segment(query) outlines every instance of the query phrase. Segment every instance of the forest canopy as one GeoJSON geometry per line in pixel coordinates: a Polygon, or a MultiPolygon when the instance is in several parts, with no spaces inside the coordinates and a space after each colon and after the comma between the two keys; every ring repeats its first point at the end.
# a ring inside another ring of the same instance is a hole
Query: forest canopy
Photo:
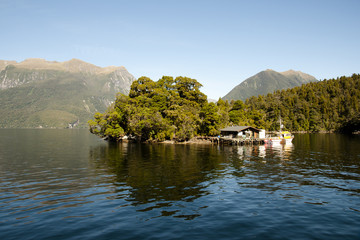
{"type": "Polygon", "coordinates": [[[356,131],[360,130],[356,127],[359,121],[360,91],[360,74],[354,74],[350,77],[344,77],[305,84],[301,86],[268,94],[266,96],[252,97],[246,100],[246,107],[251,110],[255,109],[259,111],[265,124],[263,127],[270,130],[274,130],[278,124],[277,119],[281,116],[285,129],[292,131],[313,132],[356,131]]]}
{"type": "Polygon", "coordinates": [[[131,136],[143,141],[163,141],[167,139],[174,139],[178,141],[186,141],[197,135],[215,135],[219,134],[219,129],[224,126],[222,119],[221,113],[215,103],[208,103],[206,95],[199,90],[203,86],[194,79],[183,77],[174,77],[165,76],[156,82],[146,77],[142,77],[132,83],[129,96],[122,94],[117,95],[115,103],[104,114],[96,113],[93,120],[89,120],[90,131],[95,134],[114,140],[120,139],[124,136],[131,136]]]}
{"type": "Polygon", "coordinates": [[[268,130],[275,131],[279,129],[279,118],[281,118],[285,129],[294,132],[316,132],[323,131],[328,132],[341,131],[348,132],[359,131],[360,81],[360,75],[355,74],[350,77],[344,77],[305,84],[299,87],[274,92],[265,96],[251,97],[244,102],[240,100],[225,101],[220,98],[216,103],[208,102],[206,95],[199,90],[203,86],[194,79],[183,77],[175,77],[165,76],[156,82],[146,77],[142,77],[133,82],[128,96],[119,93],[116,97],[115,103],[104,113],[96,113],[93,120],[89,121],[90,132],[116,141],[126,136],[130,136],[142,141],[162,141],[167,140],[186,141],[195,136],[215,136],[220,133],[220,129],[230,125],[251,126],[268,130]]]}

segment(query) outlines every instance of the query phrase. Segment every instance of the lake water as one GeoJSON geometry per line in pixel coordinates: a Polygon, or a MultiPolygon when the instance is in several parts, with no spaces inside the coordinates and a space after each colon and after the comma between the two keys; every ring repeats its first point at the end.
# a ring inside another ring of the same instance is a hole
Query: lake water
{"type": "Polygon", "coordinates": [[[331,134],[308,134],[296,135],[293,144],[273,146],[168,145],[164,144],[109,144],[83,130],[18,130],[0,129],[0,239],[193,239],[360,239],[360,137],[331,134]]]}

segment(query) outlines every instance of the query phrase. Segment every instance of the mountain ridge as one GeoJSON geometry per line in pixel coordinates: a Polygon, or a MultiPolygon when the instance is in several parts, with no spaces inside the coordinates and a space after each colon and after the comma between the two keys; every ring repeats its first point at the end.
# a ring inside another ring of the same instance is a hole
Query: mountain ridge
{"type": "Polygon", "coordinates": [[[83,127],[87,126],[86,122],[92,118],[95,112],[103,112],[115,99],[117,93],[128,94],[132,83],[135,79],[123,66],[119,67],[113,66],[102,68],[92,64],[76,59],[63,62],[47,61],[44,59],[27,59],[19,63],[15,61],[0,60],[0,67],[2,67],[0,74],[0,103],[2,107],[0,110],[0,127],[29,127],[64,128],[74,124],[83,127]]]}
{"type": "Polygon", "coordinates": [[[306,73],[300,71],[290,70],[283,72],[278,72],[271,69],[267,69],[256,74],[246,79],[242,82],[233,88],[230,92],[225,95],[222,99],[227,100],[240,100],[244,101],[248,98],[253,96],[264,95],[271,93],[275,91],[294,87],[299,86],[303,84],[311,82],[318,81],[316,78],[306,73]]]}
{"type": "Polygon", "coordinates": [[[4,60],[0,60],[0,71],[4,70],[7,66],[12,65],[16,67],[30,69],[48,69],[64,71],[75,72],[91,73],[96,74],[106,74],[118,70],[126,70],[125,66],[114,66],[100,67],[90,63],[74,58],[70,60],[61,62],[53,61],[48,61],[44,59],[40,58],[28,58],[21,62],[4,60]]]}

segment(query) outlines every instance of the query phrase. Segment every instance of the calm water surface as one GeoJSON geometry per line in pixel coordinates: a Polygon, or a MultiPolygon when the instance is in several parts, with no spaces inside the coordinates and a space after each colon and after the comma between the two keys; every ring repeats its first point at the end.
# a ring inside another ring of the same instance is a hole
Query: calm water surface
{"type": "Polygon", "coordinates": [[[0,129],[0,239],[360,239],[360,137],[331,134],[296,135],[292,145],[240,147],[236,146],[141,144],[109,144],[92,135],[86,130],[14,130],[0,129]]]}

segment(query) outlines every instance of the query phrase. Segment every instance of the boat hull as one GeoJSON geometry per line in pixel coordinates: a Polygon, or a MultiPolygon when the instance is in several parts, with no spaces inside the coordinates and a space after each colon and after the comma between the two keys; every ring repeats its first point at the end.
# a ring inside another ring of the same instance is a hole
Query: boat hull
{"type": "Polygon", "coordinates": [[[267,138],[263,141],[267,144],[288,144],[292,143],[294,136],[292,135],[288,132],[282,132],[278,134],[280,136],[267,138]]]}

